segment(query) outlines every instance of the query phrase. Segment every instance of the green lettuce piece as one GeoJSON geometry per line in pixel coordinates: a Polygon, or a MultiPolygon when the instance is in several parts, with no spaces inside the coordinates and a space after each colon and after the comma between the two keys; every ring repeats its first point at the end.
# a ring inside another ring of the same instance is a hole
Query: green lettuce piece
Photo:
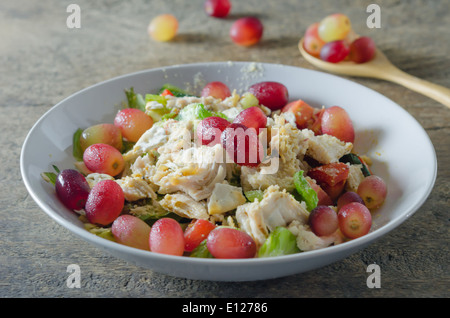
{"type": "Polygon", "coordinates": [[[210,252],[209,251],[206,244],[207,242],[207,240],[205,239],[191,252],[190,257],[205,258],[214,258],[210,252]]]}
{"type": "Polygon", "coordinates": [[[226,116],[222,113],[218,112],[214,112],[206,109],[204,105],[200,103],[193,103],[183,108],[179,113],[175,119],[180,120],[191,120],[193,121],[198,120],[202,120],[209,117],[220,117],[225,119],[228,120],[226,116]]]}
{"type": "Polygon", "coordinates": [[[73,144],[73,154],[74,158],[78,161],[82,161],[83,159],[83,151],[81,147],[80,140],[81,136],[83,132],[83,129],[79,128],[80,129],[77,129],[73,135],[72,146],[73,144]]]}
{"type": "Polygon", "coordinates": [[[108,240],[112,241],[116,241],[111,229],[112,228],[105,228],[97,226],[93,224],[87,223],[85,223],[84,226],[85,229],[91,233],[108,240]]]}
{"type": "Polygon", "coordinates": [[[286,228],[282,227],[276,227],[274,231],[270,233],[268,237],[261,247],[258,252],[258,257],[272,257],[276,256],[287,255],[301,252],[297,245],[296,236],[286,228]]]}
{"type": "Polygon", "coordinates": [[[145,111],[145,108],[146,102],[144,98],[141,94],[135,93],[133,87],[129,88],[131,89],[125,90],[125,94],[127,99],[127,107],[132,108],[136,108],[145,111]]]}
{"type": "Polygon", "coordinates": [[[164,106],[162,108],[146,109],[144,109],[146,113],[147,114],[152,117],[152,118],[155,122],[159,121],[164,120],[166,115],[170,114],[171,110],[171,109],[166,107],[167,101],[165,97],[160,95],[152,94],[146,94],[145,97],[145,102],[147,102],[154,101],[164,106]]]}
{"type": "Polygon", "coordinates": [[[60,174],[60,170],[57,166],[53,165],[51,166],[54,168],[55,172],[42,172],[41,174],[41,178],[42,176],[43,180],[54,185],[56,184],[56,182],[59,172],[60,174]]]}
{"type": "Polygon", "coordinates": [[[165,97],[160,95],[154,94],[146,94],[145,97],[145,102],[147,103],[151,101],[154,101],[159,103],[165,106],[167,103],[167,101],[165,97]]]}
{"type": "Polygon", "coordinates": [[[294,174],[294,182],[295,188],[297,192],[300,197],[300,200],[305,202],[307,207],[307,210],[310,211],[314,209],[317,206],[318,202],[318,196],[316,192],[310,185],[303,175],[303,171],[301,170],[294,174]]]}

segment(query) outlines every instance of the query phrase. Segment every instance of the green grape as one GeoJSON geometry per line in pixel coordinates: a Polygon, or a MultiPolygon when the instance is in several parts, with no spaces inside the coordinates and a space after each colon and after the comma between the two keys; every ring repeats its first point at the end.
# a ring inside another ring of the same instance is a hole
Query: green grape
{"type": "Polygon", "coordinates": [[[177,32],[178,28],[178,20],[173,15],[169,14],[163,14],[154,18],[150,23],[148,27],[148,33],[154,40],[162,42],[168,41],[172,40],[175,36],[177,32]]]}
{"type": "Polygon", "coordinates": [[[318,29],[318,33],[320,37],[323,41],[328,42],[340,40],[344,40],[350,31],[351,29],[351,24],[350,20],[346,15],[337,13],[338,14],[333,14],[326,17],[320,22],[318,29]]]}

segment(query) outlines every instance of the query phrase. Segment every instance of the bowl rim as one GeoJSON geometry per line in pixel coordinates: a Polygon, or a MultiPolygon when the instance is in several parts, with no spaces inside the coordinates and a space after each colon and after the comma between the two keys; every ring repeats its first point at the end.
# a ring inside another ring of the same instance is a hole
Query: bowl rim
{"type": "Polygon", "coordinates": [[[318,70],[307,69],[297,66],[274,63],[247,61],[214,61],[171,65],[142,70],[121,75],[105,80],[84,88],[66,97],[51,107],[35,122],[24,139],[20,155],[20,167],[22,178],[26,188],[30,195],[40,208],[55,221],[73,233],[94,245],[103,247],[109,250],[116,250],[121,253],[131,253],[139,257],[177,263],[210,265],[211,266],[222,264],[230,265],[273,264],[288,261],[301,261],[302,259],[336,253],[353,249],[363,246],[381,237],[396,228],[416,212],[427,200],[434,187],[437,175],[437,159],[434,147],[427,133],[417,120],[402,107],[382,94],[352,80],[318,70]],[[406,211],[382,226],[361,237],[336,245],[320,249],[293,254],[273,257],[238,259],[217,259],[167,255],[138,249],[120,244],[100,237],[72,223],[55,212],[43,202],[34,191],[25,168],[25,160],[24,156],[28,144],[34,132],[51,113],[55,108],[60,107],[68,100],[88,90],[119,80],[149,73],[189,67],[194,68],[217,67],[230,63],[241,65],[255,63],[264,66],[290,68],[310,72],[317,73],[336,78],[340,81],[348,82],[368,90],[389,102],[412,119],[419,128],[424,137],[434,159],[432,163],[433,171],[429,185],[420,199],[406,211]]]}

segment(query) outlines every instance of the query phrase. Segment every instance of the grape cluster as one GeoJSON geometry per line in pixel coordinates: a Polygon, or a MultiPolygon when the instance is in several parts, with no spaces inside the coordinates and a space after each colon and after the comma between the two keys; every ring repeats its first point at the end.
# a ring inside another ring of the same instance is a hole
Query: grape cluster
{"type": "Polygon", "coordinates": [[[338,63],[342,61],[347,60],[357,63],[366,63],[374,58],[376,49],[374,41],[369,37],[365,36],[359,37],[353,32],[350,20],[345,14],[337,13],[326,17],[319,22],[314,23],[308,27],[304,35],[303,44],[305,51],[311,55],[331,63],[338,63]]]}

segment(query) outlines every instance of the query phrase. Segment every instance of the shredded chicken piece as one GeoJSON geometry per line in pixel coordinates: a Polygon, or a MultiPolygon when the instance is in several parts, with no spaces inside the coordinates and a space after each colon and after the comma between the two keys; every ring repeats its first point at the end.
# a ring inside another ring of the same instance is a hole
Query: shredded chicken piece
{"type": "Polygon", "coordinates": [[[241,181],[244,191],[255,190],[265,190],[270,186],[276,184],[288,191],[292,191],[294,188],[293,175],[306,165],[298,158],[302,158],[306,152],[309,138],[313,137],[313,132],[308,130],[299,130],[286,120],[284,116],[279,116],[275,115],[273,125],[271,128],[271,133],[270,148],[279,152],[279,159],[278,168],[275,173],[266,173],[267,168],[262,165],[256,168],[248,167],[242,167],[241,172],[241,181]]]}
{"type": "Polygon", "coordinates": [[[211,195],[208,200],[208,204],[207,205],[209,214],[219,214],[227,212],[236,209],[240,205],[246,203],[246,199],[242,192],[242,188],[223,183],[216,183],[213,191],[211,195]]]}
{"type": "Polygon", "coordinates": [[[348,142],[344,142],[333,136],[329,135],[321,135],[317,136],[312,136],[309,140],[309,145],[307,150],[307,154],[319,162],[323,164],[327,164],[335,162],[338,162],[341,157],[346,154],[350,153],[353,147],[353,144],[348,142]]]}
{"type": "Polygon", "coordinates": [[[120,179],[115,180],[121,187],[125,196],[125,200],[130,202],[135,201],[146,198],[150,198],[156,201],[157,196],[152,188],[143,178],[132,177],[127,176],[120,179]]]}
{"type": "Polygon", "coordinates": [[[302,223],[306,223],[309,215],[304,202],[299,202],[290,194],[275,185],[268,188],[264,193],[263,199],[259,202],[258,199],[251,203],[247,203],[238,207],[236,211],[236,217],[240,227],[253,237],[258,246],[262,245],[268,236],[270,231],[273,231],[276,227],[281,226],[285,227],[293,221],[296,220],[302,223]]]}
{"type": "Polygon", "coordinates": [[[189,195],[197,201],[205,199],[211,195],[216,183],[224,181],[226,174],[226,170],[225,163],[219,161],[217,157],[223,154],[223,147],[219,144],[212,147],[204,146],[190,148],[174,153],[165,153],[160,155],[155,167],[155,173],[150,180],[159,187],[158,193],[163,194],[167,194],[181,191],[189,195]]]}
{"type": "Polygon", "coordinates": [[[114,177],[111,176],[107,174],[95,173],[91,173],[86,176],[86,180],[88,183],[91,189],[99,182],[103,180],[114,180],[114,177]]]}
{"type": "Polygon", "coordinates": [[[196,219],[208,219],[209,215],[208,216],[207,210],[203,202],[198,202],[193,199],[186,194],[178,193],[173,194],[169,194],[165,195],[163,199],[158,202],[163,208],[167,210],[175,213],[180,216],[187,218],[196,219]]]}
{"type": "Polygon", "coordinates": [[[304,252],[307,251],[319,249],[327,247],[333,244],[339,244],[343,242],[343,235],[338,231],[328,236],[322,236],[320,237],[314,234],[307,224],[294,220],[289,225],[287,228],[297,237],[297,245],[300,250],[304,252]]]}

